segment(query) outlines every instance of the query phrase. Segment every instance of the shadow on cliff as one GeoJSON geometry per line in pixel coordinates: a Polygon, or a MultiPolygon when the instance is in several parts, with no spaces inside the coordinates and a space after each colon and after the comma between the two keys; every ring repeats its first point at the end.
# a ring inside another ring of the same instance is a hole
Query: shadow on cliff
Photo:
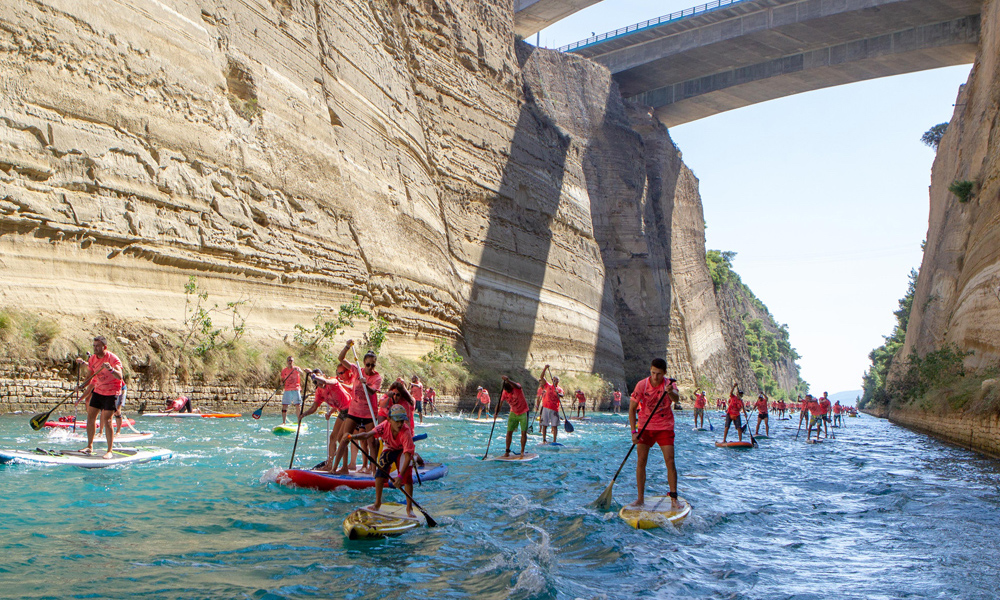
{"type": "MultiPolygon", "coordinates": [[[[571,141],[539,107],[530,86],[524,85],[524,98],[497,196],[488,197],[488,225],[482,254],[473,280],[469,306],[462,324],[466,352],[475,364],[507,365],[516,369],[528,363],[536,328],[542,291],[553,235],[551,227],[559,206],[566,160],[571,141]]],[[[519,66],[523,69],[534,50],[532,46],[519,42],[516,49],[519,66]]]]}

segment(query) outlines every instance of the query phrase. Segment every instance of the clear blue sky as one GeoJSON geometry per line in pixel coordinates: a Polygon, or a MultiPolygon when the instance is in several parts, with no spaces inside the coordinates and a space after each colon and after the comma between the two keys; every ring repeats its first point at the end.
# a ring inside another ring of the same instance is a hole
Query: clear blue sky
{"type": "MultiPolygon", "coordinates": [[[[780,322],[788,324],[793,345],[803,357],[798,361],[813,392],[860,389],[861,376],[869,363],[867,355],[892,330],[898,300],[905,292],[909,270],[919,267],[928,224],[928,189],[934,152],[918,140],[933,125],[950,120],[959,86],[967,81],[970,65],[881,79],[806,93],[736,110],[673,128],[670,133],[683,153],[684,161],[700,179],[709,248],[737,251],[734,267],[780,322]]],[[[541,46],[553,47],[695,5],[687,1],[606,0],[541,32],[541,46]]]]}

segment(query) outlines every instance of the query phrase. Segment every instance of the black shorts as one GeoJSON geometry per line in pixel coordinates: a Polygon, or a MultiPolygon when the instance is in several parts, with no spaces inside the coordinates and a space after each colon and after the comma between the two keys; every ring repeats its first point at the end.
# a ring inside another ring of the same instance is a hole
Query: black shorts
{"type": "Polygon", "coordinates": [[[735,423],[736,428],[742,428],[741,419],[741,415],[739,415],[734,418],[727,414],[726,417],[725,426],[727,426],[731,423],[735,423]]]}
{"type": "Polygon", "coordinates": [[[758,413],[759,420],[760,419],[767,420],[769,416],[767,413],[758,413]]]}
{"type": "MultiPolygon", "coordinates": [[[[394,450],[384,449],[377,459],[375,478],[389,478],[391,465],[394,463],[398,466],[400,464],[403,453],[403,449],[398,449],[394,450]]],[[[402,476],[402,483],[412,483],[412,466],[408,466],[407,471],[402,476]]]]}
{"type": "Polygon", "coordinates": [[[365,427],[370,424],[374,423],[373,419],[369,417],[361,417],[348,414],[347,417],[352,420],[356,423],[357,427],[365,427]]]}
{"type": "Polygon", "coordinates": [[[825,415],[823,415],[823,420],[826,422],[830,422],[831,420],[829,416],[825,415]]]}
{"type": "Polygon", "coordinates": [[[341,410],[339,410],[337,415],[336,420],[340,420],[349,418],[348,411],[345,409],[341,410]]]}
{"type": "Polygon", "coordinates": [[[423,413],[423,402],[421,401],[415,401],[415,408],[418,413],[421,414],[423,413]]]}
{"type": "Polygon", "coordinates": [[[90,395],[92,396],[88,404],[92,407],[97,408],[103,411],[116,411],[116,395],[102,395],[95,392],[90,395]]]}

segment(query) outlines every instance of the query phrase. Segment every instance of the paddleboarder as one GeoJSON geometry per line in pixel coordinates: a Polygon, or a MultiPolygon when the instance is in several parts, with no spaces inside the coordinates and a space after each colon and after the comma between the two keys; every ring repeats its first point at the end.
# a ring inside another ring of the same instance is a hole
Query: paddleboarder
{"type": "Polygon", "coordinates": [[[586,399],[585,395],[583,391],[578,389],[575,393],[575,397],[577,401],[577,417],[585,417],[585,409],[586,399]]]}
{"type": "Polygon", "coordinates": [[[728,405],[726,411],[726,415],[723,440],[726,444],[730,424],[735,423],[736,431],[738,435],[738,441],[742,441],[742,432],[741,415],[745,408],[742,398],[744,394],[742,390],[738,390],[738,383],[733,383],[731,390],[728,405]]]}
{"type": "Polygon", "coordinates": [[[412,508],[412,472],[411,465],[415,448],[412,438],[412,430],[409,426],[406,409],[400,405],[395,405],[389,410],[388,419],[365,433],[355,434],[348,437],[355,440],[367,440],[374,438],[383,441],[383,451],[378,455],[375,473],[376,499],[371,508],[376,512],[380,509],[382,502],[382,492],[385,481],[390,478],[391,465],[396,464],[398,476],[391,482],[396,488],[403,486],[407,494],[406,510],[409,517],[415,518],[412,508]]]}
{"type": "Polygon", "coordinates": [[[757,421],[754,435],[759,437],[759,428],[762,421],[765,425],[765,435],[769,437],[769,413],[768,398],[766,394],[760,393],[754,407],[758,410],[757,421]]]}
{"type": "Polygon", "coordinates": [[[193,410],[190,398],[185,396],[180,396],[173,400],[166,400],[165,403],[166,407],[164,411],[166,413],[176,412],[178,413],[185,412],[189,413],[196,412],[201,412],[193,410]]]}
{"type": "Polygon", "coordinates": [[[524,457],[527,439],[528,417],[528,405],[521,384],[510,380],[506,375],[503,375],[502,391],[494,417],[499,413],[501,404],[507,402],[510,407],[510,411],[507,422],[506,443],[504,457],[510,456],[510,449],[512,441],[513,432],[519,429],[521,434],[521,457],[524,457]]]}
{"type": "MultiPolygon", "coordinates": [[[[552,377],[551,383],[545,378],[550,366],[546,363],[540,377],[540,391],[544,391],[541,397],[541,415],[542,443],[545,444],[547,439],[547,428],[551,427],[553,436],[552,443],[556,444],[560,419],[559,415],[560,401],[564,394],[563,389],[558,385],[559,377],[552,377]]],[[[537,403],[534,410],[538,411],[539,407],[537,403]]]]}
{"type": "Polygon", "coordinates": [[[294,364],[294,356],[288,356],[286,360],[286,366],[281,371],[279,376],[283,383],[282,406],[282,424],[286,424],[288,405],[300,406],[302,404],[301,387],[301,376],[304,372],[303,369],[294,364]]]}
{"type": "Polygon", "coordinates": [[[818,401],[823,411],[822,417],[822,421],[824,433],[824,437],[829,437],[829,430],[827,425],[831,423],[831,419],[830,415],[832,411],[832,407],[826,391],[824,391],[821,397],[818,401]]]}
{"type": "Polygon", "coordinates": [[[833,427],[839,427],[843,424],[842,417],[843,410],[839,400],[834,403],[833,409],[833,427]]]}
{"type": "Polygon", "coordinates": [[[702,390],[698,390],[695,395],[694,404],[694,424],[695,428],[704,429],[704,413],[707,403],[706,393],[702,390]]]}
{"type": "Polygon", "coordinates": [[[620,412],[622,394],[619,390],[615,389],[612,395],[612,406],[614,414],[619,414],[620,412]]]}
{"type": "Polygon", "coordinates": [[[490,412],[491,399],[488,390],[479,385],[477,391],[477,396],[478,403],[476,419],[481,418],[482,411],[485,409],[488,416],[490,412]]]}
{"type": "Polygon", "coordinates": [[[646,478],[646,468],[649,451],[653,444],[659,444],[665,461],[671,506],[675,510],[680,510],[677,493],[677,474],[674,459],[674,415],[671,407],[679,398],[676,379],[665,377],[667,365],[663,358],[654,358],[651,363],[649,377],[638,382],[630,395],[629,420],[633,442],[636,446],[637,456],[636,474],[637,490],[637,500],[630,506],[643,507],[646,478]]]}
{"type": "Polygon", "coordinates": [[[347,410],[350,404],[352,395],[350,390],[353,383],[347,370],[342,365],[338,365],[335,378],[326,378],[320,369],[315,369],[309,374],[315,385],[314,403],[308,410],[304,411],[299,419],[300,425],[303,418],[316,412],[323,403],[330,407],[325,416],[328,421],[335,411],[337,415],[329,437],[327,459],[322,468],[328,472],[334,472],[336,465],[337,448],[338,442],[343,435],[344,424],[347,418],[347,410]]]}
{"type": "Polygon", "coordinates": [[[819,401],[815,400],[810,394],[807,394],[804,401],[802,411],[803,416],[809,415],[807,427],[807,441],[809,441],[813,426],[816,426],[816,440],[819,441],[820,432],[824,411],[819,401]]]}
{"type": "Polygon", "coordinates": [[[410,395],[414,403],[415,410],[419,417],[419,422],[423,423],[424,402],[425,390],[417,375],[413,375],[411,378],[410,389],[410,395]]]}
{"type": "Polygon", "coordinates": [[[96,336],[93,340],[93,353],[86,361],[78,357],[77,362],[88,367],[90,374],[86,380],[77,387],[77,391],[85,389],[93,382],[94,386],[87,407],[87,447],[80,451],[89,454],[93,452],[93,447],[96,423],[99,419],[104,431],[107,443],[107,451],[103,456],[104,460],[112,458],[114,431],[111,425],[111,419],[115,411],[116,397],[123,385],[123,366],[119,358],[107,349],[107,342],[105,336],[96,336]]]}
{"type": "MultiPolygon", "coordinates": [[[[346,361],[347,352],[354,346],[354,340],[349,340],[338,356],[339,364],[350,373],[354,382],[351,401],[348,408],[348,414],[343,427],[344,436],[339,444],[335,464],[343,462],[342,469],[334,473],[344,475],[348,474],[348,466],[346,459],[350,434],[360,427],[366,432],[373,430],[375,426],[369,402],[369,398],[376,398],[382,383],[382,375],[375,370],[377,358],[374,352],[368,350],[363,359],[363,369],[359,370],[357,366],[346,361]]],[[[374,442],[369,442],[369,454],[375,455],[376,449],[374,442]]]]}
{"type": "Polygon", "coordinates": [[[433,387],[429,387],[425,390],[424,397],[424,407],[427,411],[429,415],[437,411],[435,406],[436,392],[433,387]]]}

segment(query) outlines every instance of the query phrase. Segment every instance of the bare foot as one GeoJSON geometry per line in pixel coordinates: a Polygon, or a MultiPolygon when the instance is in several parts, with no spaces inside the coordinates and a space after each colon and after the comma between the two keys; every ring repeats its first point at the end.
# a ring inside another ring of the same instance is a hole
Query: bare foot
{"type": "Polygon", "coordinates": [[[113,458],[113,454],[110,450],[103,455],[103,459],[108,460],[106,459],[111,459],[113,458]]]}
{"type": "Polygon", "coordinates": [[[677,499],[672,498],[671,501],[671,509],[677,511],[682,509],[682,506],[677,499]]]}
{"type": "Polygon", "coordinates": [[[629,503],[629,507],[637,508],[640,507],[644,506],[644,499],[637,499],[637,500],[630,504],[629,503]]]}
{"type": "Polygon", "coordinates": [[[381,506],[381,503],[374,503],[371,505],[371,509],[374,511],[379,511],[381,506]]]}
{"type": "Polygon", "coordinates": [[[416,516],[414,512],[410,509],[408,509],[407,512],[407,516],[411,518],[416,518],[416,516]]]}
{"type": "Polygon", "coordinates": [[[90,447],[86,447],[86,448],[80,450],[79,452],[85,454],[92,454],[94,448],[90,447]]]}
{"type": "Polygon", "coordinates": [[[509,457],[510,455],[510,451],[508,450],[501,456],[505,457],[509,457]]]}
{"type": "Polygon", "coordinates": [[[332,474],[337,475],[349,475],[349,473],[347,469],[342,469],[335,471],[331,471],[332,474]]]}

